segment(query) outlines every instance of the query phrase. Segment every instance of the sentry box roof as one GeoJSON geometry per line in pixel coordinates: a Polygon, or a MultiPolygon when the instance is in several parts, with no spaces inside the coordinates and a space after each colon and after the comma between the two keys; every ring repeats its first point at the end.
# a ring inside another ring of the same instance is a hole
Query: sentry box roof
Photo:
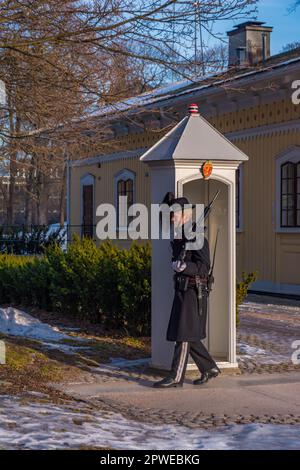
{"type": "Polygon", "coordinates": [[[140,160],[144,162],[172,160],[211,160],[234,161],[248,161],[248,156],[240,150],[206,120],[199,113],[197,105],[193,104],[189,108],[189,115],[185,117],[170,131],[161,139],[141,156],[140,160]]]}

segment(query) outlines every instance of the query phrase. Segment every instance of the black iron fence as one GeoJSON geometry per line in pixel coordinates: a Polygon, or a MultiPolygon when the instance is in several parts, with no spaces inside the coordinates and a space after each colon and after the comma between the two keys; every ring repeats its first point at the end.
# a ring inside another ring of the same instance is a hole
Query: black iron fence
{"type": "Polygon", "coordinates": [[[0,225],[0,253],[29,254],[39,254],[43,253],[46,247],[53,243],[59,244],[62,248],[66,248],[68,242],[71,241],[73,234],[76,233],[80,236],[85,237],[94,238],[95,226],[79,225],[69,225],[65,224],[62,226],[57,223],[56,224],[44,225],[32,224],[24,225],[0,225]]]}
{"type": "Polygon", "coordinates": [[[53,243],[60,245],[63,249],[67,249],[67,244],[72,241],[74,234],[76,234],[81,238],[85,237],[97,241],[96,232],[96,224],[81,224],[77,225],[65,223],[62,227],[58,222],[54,224],[44,225],[33,224],[23,225],[19,224],[11,225],[0,225],[0,253],[9,253],[25,255],[29,254],[42,254],[47,246],[53,243]]]}

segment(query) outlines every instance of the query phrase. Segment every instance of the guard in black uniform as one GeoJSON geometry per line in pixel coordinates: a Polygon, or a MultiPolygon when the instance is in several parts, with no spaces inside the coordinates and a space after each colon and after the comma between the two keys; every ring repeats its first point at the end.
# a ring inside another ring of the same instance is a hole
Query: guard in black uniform
{"type": "MultiPolygon", "coordinates": [[[[175,342],[175,347],[171,370],[167,377],[153,384],[154,387],[165,388],[182,386],[187,366],[188,358],[190,353],[202,376],[193,382],[196,386],[207,382],[210,378],[215,377],[221,372],[213,359],[201,341],[206,337],[207,307],[209,288],[210,254],[208,241],[205,237],[202,249],[196,250],[186,250],[184,261],[179,260],[183,247],[188,240],[184,236],[184,229],[182,238],[176,238],[171,242],[172,248],[172,266],[174,270],[174,284],[175,292],[173,304],[167,331],[167,340],[175,342]]],[[[191,223],[192,207],[185,197],[171,200],[171,205],[177,204],[178,210],[172,214],[174,226],[181,229],[183,224],[191,223]]]]}

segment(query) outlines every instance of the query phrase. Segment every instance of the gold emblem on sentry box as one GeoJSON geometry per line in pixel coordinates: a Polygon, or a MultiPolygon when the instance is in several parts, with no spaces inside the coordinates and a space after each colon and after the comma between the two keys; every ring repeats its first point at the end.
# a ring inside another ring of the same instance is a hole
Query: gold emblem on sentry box
{"type": "Polygon", "coordinates": [[[213,165],[211,161],[205,161],[201,167],[201,170],[200,170],[202,174],[204,179],[206,179],[210,178],[211,175],[213,170],[213,165]]]}

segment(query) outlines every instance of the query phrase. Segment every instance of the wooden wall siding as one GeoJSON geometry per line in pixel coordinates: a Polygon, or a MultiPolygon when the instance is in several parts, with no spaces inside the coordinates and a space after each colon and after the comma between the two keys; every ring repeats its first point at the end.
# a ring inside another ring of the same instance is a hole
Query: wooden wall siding
{"type": "Polygon", "coordinates": [[[259,280],[266,280],[276,282],[300,283],[300,271],[298,267],[300,263],[300,234],[278,233],[275,230],[276,217],[275,208],[275,157],[281,152],[294,145],[300,145],[300,131],[292,131],[272,133],[266,136],[256,136],[238,140],[234,143],[249,155],[250,159],[244,164],[243,203],[243,232],[237,235],[237,249],[238,261],[237,266],[239,274],[243,271],[258,271],[259,280]],[[286,270],[286,264],[288,257],[283,256],[283,247],[294,257],[293,266],[286,270]]]}
{"type": "Polygon", "coordinates": [[[166,132],[166,130],[162,131],[151,131],[150,129],[143,132],[134,132],[124,136],[117,138],[118,143],[118,147],[122,150],[134,150],[138,148],[146,147],[150,147],[156,143],[166,132]]]}
{"type": "Polygon", "coordinates": [[[300,118],[300,106],[292,104],[291,97],[287,97],[289,98],[278,101],[262,104],[258,106],[245,109],[241,109],[237,111],[219,115],[208,120],[220,131],[224,133],[253,128],[264,125],[275,124],[300,118]]]}
{"type": "Polygon", "coordinates": [[[279,234],[276,239],[276,251],[277,255],[276,274],[276,281],[291,284],[300,284],[300,235],[298,234],[279,234]]]}
{"type": "MultiPolygon", "coordinates": [[[[275,124],[300,118],[300,106],[293,105],[290,95],[286,98],[279,101],[274,101],[257,106],[243,109],[238,109],[237,111],[225,113],[212,117],[207,116],[207,118],[220,132],[225,133],[233,132],[248,129],[254,128],[258,126],[275,124]]],[[[147,129],[146,131],[134,132],[118,137],[114,144],[115,150],[119,149],[124,150],[133,150],[139,148],[152,146],[156,142],[166,133],[167,128],[160,130],[155,130],[147,129]]],[[[201,100],[199,104],[201,111],[201,100]]],[[[174,110],[174,115],[177,113],[174,110]]]]}
{"type": "MultiPolygon", "coordinates": [[[[225,133],[233,132],[248,129],[254,128],[258,126],[275,124],[300,118],[300,106],[293,105],[290,97],[279,101],[275,101],[244,109],[240,109],[234,112],[225,113],[212,117],[207,116],[207,118],[220,132],[225,133]]],[[[143,132],[132,132],[127,135],[117,138],[118,148],[125,150],[132,150],[143,147],[151,146],[161,138],[166,131],[166,129],[160,131],[148,129],[143,132]]],[[[201,111],[201,100],[199,104],[201,111]]]]}
{"type": "MultiPolygon", "coordinates": [[[[80,210],[81,204],[80,197],[80,181],[81,177],[88,173],[92,174],[95,178],[95,208],[102,202],[114,204],[114,177],[116,173],[125,168],[136,172],[136,201],[150,205],[150,184],[149,177],[146,176],[147,170],[145,164],[141,163],[138,158],[128,158],[102,163],[100,169],[97,164],[77,167],[73,167],[71,173],[71,197],[70,220],[70,224],[79,226],[81,222],[80,217],[80,210]]],[[[79,227],[75,227],[72,232],[80,233],[79,227]]]]}
{"type": "Polygon", "coordinates": [[[245,271],[245,267],[244,252],[245,254],[244,245],[244,237],[242,233],[237,233],[236,240],[236,266],[237,274],[238,278],[241,278],[242,272],[245,271]]]}
{"type": "MultiPolygon", "coordinates": [[[[258,271],[258,279],[275,282],[300,283],[300,275],[298,271],[300,264],[300,234],[280,234],[275,232],[275,156],[293,145],[300,145],[300,130],[285,130],[278,132],[273,131],[266,135],[234,139],[234,143],[250,157],[249,162],[245,163],[243,189],[243,231],[237,234],[237,270],[239,275],[244,271],[258,271]]],[[[138,202],[144,202],[150,205],[150,184],[149,177],[145,177],[148,168],[136,158],[109,161],[101,164],[101,169],[96,165],[76,167],[72,167],[71,198],[71,224],[80,225],[80,177],[88,172],[96,176],[95,206],[102,202],[114,202],[114,176],[118,171],[127,168],[136,172],[136,197],[138,202]]],[[[286,100],[275,101],[257,106],[213,117],[209,121],[221,131],[225,133],[293,120],[300,118],[300,106],[295,106],[288,97],[286,100]]],[[[151,146],[161,137],[162,133],[150,131],[132,134],[121,137],[122,149],[127,150],[151,146]]]]}

